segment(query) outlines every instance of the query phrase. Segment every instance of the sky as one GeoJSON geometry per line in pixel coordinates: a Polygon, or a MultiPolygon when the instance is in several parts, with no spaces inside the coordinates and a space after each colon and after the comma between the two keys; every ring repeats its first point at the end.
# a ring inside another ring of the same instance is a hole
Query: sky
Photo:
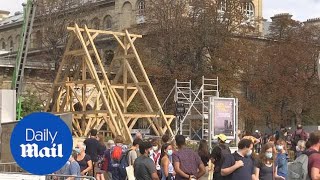
{"type": "MultiPolygon", "coordinates": [[[[271,18],[274,14],[283,13],[289,13],[293,15],[293,19],[294,19],[302,21],[306,21],[308,19],[313,18],[320,17],[320,0],[262,0],[263,2],[263,17],[270,20],[270,16],[271,18]]],[[[7,10],[11,12],[12,14],[17,11],[22,10],[22,8],[21,4],[27,0],[0,0],[0,10],[7,10]]]]}

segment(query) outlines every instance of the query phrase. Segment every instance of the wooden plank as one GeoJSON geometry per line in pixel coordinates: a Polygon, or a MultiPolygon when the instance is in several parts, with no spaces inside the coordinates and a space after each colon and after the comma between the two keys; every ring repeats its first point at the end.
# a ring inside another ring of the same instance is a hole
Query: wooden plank
{"type": "MultiPolygon", "coordinates": [[[[137,62],[139,67],[142,72],[144,78],[148,85],[153,97],[156,102],[157,106],[160,111],[160,113],[162,117],[162,119],[167,127],[172,137],[174,134],[170,126],[166,120],[164,113],[162,109],[162,107],[159,101],[153,88],[145,70],[140,58],[134,45],[130,35],[126,29],[126,36],[131,45],[131,47],[136,57],[137,62]]],[[[161,133],[163,132],[159,132],[161,133]]],[[[160,134],[162,135],[164,134],[160,134]]]]}
{"type": "Polygon", "coordinates": [[[160,136],[160,134],[159,130],[163,130],[162,129],[158,127],[158,130],[155,125],[155,123],[150,119],[152,118],[147,118],[147,119],[151,126],[156,135],[156,136],[160,136]]]}
{"type": "Polygon", "coordinates": [[[113,35],[118,42],[120,46],[124,49],[125,49],[125,47],[123,43],[117,35],[113,34],[113,35]]]}
{"type": "Polygon", "coordinates": [[[130,83],[124,84],[126,83],[122,84],[112,84],[111,87],[115,87],[119,89],[123,89],[126,85],[128,87],[126,88],[137,89],[137,85],[141,86],[145,86],[148,84],[145,82],[138,82],[136,83],[130,83]]]}
{"type": "MultiPolygon", "coordinates": [[[[110,31],[100,30],[88,29],[88,32],[91,33],[97,33],[102,34],[113,35],[122,36],[126,36],[126,34],[125,33],[117,32],[110,31]]],[[[76,32],[78,29],[80,32],[84,32],[86,30],[82,28],[79,28],[77,24],[76,25],[75,27],[67,27],[67,30],[76,32]]],[[[130,34],[130,37],[133,37],[142,38],[142,35],[130,34]]]]}
{"type": "MultiPolygon", "coordinates": [[[[107,84],[106,85],[106,89],[107,87],[109,94],[110,92],[111,99],[115,100],[116,98],[112,89],[110,88],[109,90],[110,85],[111,85],[104,69],[104,67],[102,63],[98,52],[93,41],[93,40],[90,35],[89,31],[85,25],[85,32],[86,32],[89,39],[92,47],[95,52],[95,56],[98,64],[103,75],[104,79],[107,84]]],[[[132,139],[131,134],[127,126],[123,115],[119,105],[117,102],[118,101],[114,101],[117,113],[119,117],[121,122],[124,126],[124,129],[127,134],[125,134],[126,138],[131,142],[132,142],[132,139]]],[[[94,66],[92,60],[91,61],[92,65],[93,68],[94,66]]],[[[111,117],[113,117],[112,114],[111,117]]],[[[99,80],[98,82],[100,83],[99,80]]],[[[103,92],[102,90],[101,92],[103,92]]],[[[104,95],[103,93],[102,95],[104,95]]],[[[90,58],[91,59],[91,56],[90,58]]],[[[104,96],[103,97],[104,99],[104,96]]]]}
{"type": "MultiPolygon", "coordinates": [[[[110,86],[114,89],[124,89],[124,86],[126,85],[122,84],[115,84],[110,86]]],[[[131,86],[127,87],[127,89],[135,90],[138,88],[135,86],[131,86]]]]}
{"type": "MultiPolygon", "coordinates": [[[[93,78],[97,80],[96,81],[97,89],[101,92],[102,100],[107,110],[110,114],[111,119],[114,124],[116,124],[115,117],[111,114],[113,114],[112,110],[109,105],[109,104],[105,95],[100,81],[91,58],[91,56],[88,51],[87,47],[82,36],[81,31],[76,23],[75,28],[76,26],[76,32],[83,47],[87,55],[87,57],[86,62],[90,70],[89,71],[89,72],[93,78]]],[[[117,134],[121,134],[121,132],[118,126],[115,126],[115,127],[117,134]]],[[[90,36],[90,35],[88,31],[85,32],[90,36]]],[[[89,39],[92,45],[92,43],[90,37],[89,38],[89,39]]],[[[96,51],[95,53],[97,53],[96,51]]]]}
{"type": "Polygon", "coordinates": [[[123,108],[124,104],[120,96],[116,90],[117,89],[114,89],[114,93],[117,98],[117,99],[123,108]]]}
{"type": "Polygon", "coordinates": [[[128,101],[128,106],[129,106],[134,98],[138,92],[137,88],[136,91],[135,89],[129,98],[128,101]]]}
{"type": "Polygon", "coordinates": [[[136,123],[139,118],[139,117],[135,118],[134,118],[129,127],[130,131],[131,131],[133,127],[136,123]]]}

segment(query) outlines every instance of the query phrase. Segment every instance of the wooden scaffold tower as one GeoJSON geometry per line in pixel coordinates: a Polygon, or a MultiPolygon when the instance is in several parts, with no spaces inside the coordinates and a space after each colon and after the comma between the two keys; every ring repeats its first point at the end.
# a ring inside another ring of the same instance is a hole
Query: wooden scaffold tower
{"type": "Polygon", "coordinates": [[[130,34],[126,29],[125,33],[99,30],[89,29],[86,27],[80,29],[76,23],[74,27],[68,27],[70,34],[62,60],[55,79],[48,103],[45,110],[58,114],[65,113],[72,113],[73,117],[73,132],[76,137],[86,136],[92,128],[100,129],[105,125],[110,129],[113,135],[121,135],[128,141],[132,141],[131,131],[137,122],[142,120],[147,122],[157,136],[161,136],[168,131],[169,135],[173,136],[173,132],[170,126],[175,116],[171,115],[165,115],[160,103],[152,86],[136,49],[134,43],[137,38],[142,38],[142,35],[130,34]],[[117,40],[118,45],[113,59],[109,68],[107,69],[102,61],[95,44],[95,40],[98,36],[107,37],[112,37],[117,40]],[[143,107],[139,107],[139,112],[134,112],[130,106],[134,100],[140,100],[143,107]],[[116,75],[112,78],[110,72],[116,71],[116,75]]]}

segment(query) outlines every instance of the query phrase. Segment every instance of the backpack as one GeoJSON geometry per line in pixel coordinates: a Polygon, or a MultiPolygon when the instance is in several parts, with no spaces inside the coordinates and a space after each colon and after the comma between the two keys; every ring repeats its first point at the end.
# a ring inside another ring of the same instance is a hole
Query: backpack
{"type": "Polygon", "coordinates": [[[131,152],[131,149],[127,151],[121,158],[119,166],[119,170],[121,177],[122,177],[126,178],[127,176],[126,166],[127,168],[129,165],[129,155],[128,157],[130,150],[131,152]]]}
{"type": "Polygon", "coordinates": [[[306,152],[298,157],[294,162],[288,164],[288,179],[293,180],[310,180],[310,178],[308,174],[308,160],[309,156],[313,154],[314,153],[319,153],[317,152],[306,152]]]}
{"type": "Polygon", "coordinates": [[[114,161],[119,162],[121,159],[123,152],[123,150],[121,146],[114,146],[111,151],[111,159],[114,161]]]}

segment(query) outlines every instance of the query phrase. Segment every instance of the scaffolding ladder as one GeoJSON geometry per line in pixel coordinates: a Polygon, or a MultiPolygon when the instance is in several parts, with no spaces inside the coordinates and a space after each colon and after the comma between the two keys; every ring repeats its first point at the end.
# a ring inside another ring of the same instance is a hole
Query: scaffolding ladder
{"type": "Polygon", "coordinates": [[[219,85],[218,78],[212,79],[204,78],[204,75],[202,78],[202,84],[200,88],[196,89],[192,89],[192,84],[191,80],[183,82],[176,80],[175,83],[175,102],[178,103],[183,104],[185,108],[185,113],[182,117],[177,115],[176,122],[176,131],[183,135],[192,139],[207,139],[209,132],[209,97],[219,97],[219,85]]]}
{"type": "Polygon", "coordinates": [[[20,98],[22,90],[22,86],[24,75],[24,69],[26,64],[28,51],[30,42],[31,34],[33,26],[36,10],[36,1],[34,0],[28,0],[26,4],[22,5],[24,6],[24,19],[21,33],[20,38],[19,46],[16,58],[16,62],[13,77],[11,88],[16,90],[17,102],[18,106],[18,119],[22,118],[21,117],[21,98],[20,98]]]}
{"type": "Polygon", "coordinates": [[[185,116],[189,115],[192,113],[188,110],[192,107],[190,107],[192,98],[191,80],[186,82],[175,80],[175,102],[183,104],[185,109],[186,114],[184,114],[184,116],[178,116],[176,119],[176,134],[178,134],[178,132],[182,135],[189,137],[191,136],[190,131],[190,121],[185,119],[184,117],[185,116]]]}
{"type": "Polygon", "coordinates": [[[203,90],[202,91],[202,103],[203,101],[202,108],[202,139],[207,139],[209,134],[209,98],[212,97],[219,97],[219,82],[218,77],[214,79],[208,79],[203,76],[202,79],[203,90]]]}

